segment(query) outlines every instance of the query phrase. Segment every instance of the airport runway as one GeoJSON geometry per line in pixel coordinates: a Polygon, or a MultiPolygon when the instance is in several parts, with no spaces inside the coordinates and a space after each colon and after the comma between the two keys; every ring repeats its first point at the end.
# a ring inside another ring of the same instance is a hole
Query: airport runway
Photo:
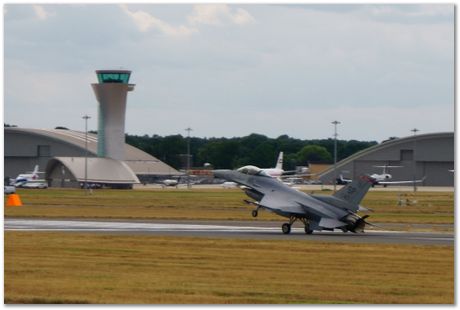
{"type": "Polygon", "coordinates": [[[214,238],[264,239],[321,241],[345,243],[385,243],[426,245],[430,244],[454,246],[454,235],[447,233],[435,233],[391,231],[368,231],[363,234],[359,234],[336,232],[316,232],[311,235],[305,235],[303,227],[294,225],[290,235],[285,235],[281,233],[280,223],[259,221],[247,222],[221,221],[217,222],[209,221],[136,221],[124,220],[114,221],[92,220],[57,220],[35,219],[8,219],[4,221],[4,231],[37,231],[104,233],[161,235],[166,236],[188,236],[214,238]]]}

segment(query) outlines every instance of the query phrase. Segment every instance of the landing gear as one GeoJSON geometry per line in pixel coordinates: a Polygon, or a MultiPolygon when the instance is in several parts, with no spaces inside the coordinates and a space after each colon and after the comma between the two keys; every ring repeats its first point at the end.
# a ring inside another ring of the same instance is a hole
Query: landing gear
{"type": "Polygon", "coordinates": [[[285,234],[289,234],[291,231],[291,227],[293,223],[297,220],[300,220],[305,226],[305,233],[308,234],[312,234],[313,232],[313,231],[310,227],[309,221],[305,218],[299,218],[292,216],[291,215],[289,222],[290,223],[284,223],[281,228],[282,228],[282,232],[285,234]]]}
{"type": "Polygon", "coordinates": [[[307,235],[311,235],[313,232],[314,231],[310,228],[310,224],[309,222],[306,218],[302,217],[298,217],[292,216],[289,219],[289,223],[284,223],[281,227],[282,232],[283,230],[283,234],[288,234],[291,232],[291,228],[292,224],[294,224],[295,221],[300,220],[305,226],[305,232],[307,235]]]}
{"type": "Polygon", "coordinates": [[[306,234],[312,234],[313,232],[314,231],[310,228],[310,224],[309,222],[306,218],[302,218],[300,219],[304,225],[304,229],[306,234]]]}
{"type": "Polygon", "coordinates": [[[285,234],[289,234],[291,230],[291,225],[288,223],[284,223],[282,226],[282,232],[285,234]]]}
{"type": "Polygon", "coordinates": [[[253,217],[257,217],[258,215],[258,210],[261,206],[260,207],[259,203],[252,201],[247,200],[243,200],[246,204],[253,205],[257,206],[256,207],[256,209],[251,212],[252,216],[253,217]]]}
{"type": "Polygon", "coordinates": [[[305,229],[305,233],[309,235],[313,233],[313,230],[310,229],[310,227],[309,223],[306,223],[304,229],[305,229]]]}
{"type": "Polygon", "coordinates": [[[297,218],[293,216],[291,216],[289,222],[290,223],[284,223],[282,226],[282,232],[285,234],[289,234],[291,231],[291,227],[293,223],[297,220],[297,218]]]}

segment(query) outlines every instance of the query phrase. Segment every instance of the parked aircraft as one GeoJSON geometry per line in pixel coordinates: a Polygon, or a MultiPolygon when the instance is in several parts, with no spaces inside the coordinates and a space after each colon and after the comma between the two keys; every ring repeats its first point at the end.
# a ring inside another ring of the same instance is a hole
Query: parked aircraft
{"type": "Polygon", "coordinates": [[[265,171],[265,173],[272,177],[279,177],[284,173],[283,166],[283,152],[280,152],[277,160],[276,165],[274,168],[262,168],[261,170],[265,171]]]}
{"type": "Polygon", "coordinates": [[[179,183],[178,179],[166,179],[162,181],[163,186],[175,186],[177,187],[179,183]]]}
{"type": "Polygon", "coordinates": [[[294,175],[294,173],[299,172],[295,170],[291,170],[287,171],[283,170],[283,152],[280,152],[277,160],[276,165],[274,168],[259,168],[264,171],[265,171],[265,173],[272,177],[277,178],[290,178],[300,176],[307,176],[312,174],[307,174],[308,170],[308,168],[302,170],[300,175],[294,175]]]}
{"type": "Polygon", "coordinates": [[[305,225],[305,234],[310,234],[315,231],[340,229],[344,232],[364,232],[365,225],[370,224],[365,221],[368,215],[362,217],[357,214],[358,211],[369,211],[359,205],[361,201],[374,181],[370,176],[363,176],[344,187],[331,196],[321,195],[309,195],[285,185],[277,179],[271,177],[263,170],[254,166],[246,166],[236,170],[214,170],[215,177],[224,179],[228,181],[238,183],[245,192],[252,200],[244,200],[248,204],[256,206],[251,215],[256,218],[259,209],[266,209],[284,217],[289,218],[289,222],[282,225],[282,231],[285,235],[290,233],[292,224],[299,220],[305,225]]]}
{"type": "Polygon", "coordinates": [[[379,168],[383,168],[383,170],[381,174],[377,174],[375,173],[369,176],[375,180],[373,186],[378,185],[382,185],[385,187],[388,185],[395,185],[410,184],[424,182],[425,178],[418,180],[410,180],[392,181],[392,175],[387,172],[387,168],[400,168],[404,166],[395,166],[385,165],[381,166],[373,166],[379,168]]]}
{"type": "Polygon", "coordinates": [[[341,185],[345,185],[352,182],[353,181],[349,178],[344,177],[343,174],[343,173],[347,173],[350,171],[342,171],[342,172],[336,180],[336,184],[341,185]]]}
{"type": "Polygon", "coordinates": [[[39,165],[35,165],[33,172],[27,172],[23,174],[19,174],[13,181],[12,184],[16,187],[31,187],[46,188],[47,186],[46,180],[42,179],[39,179],[39,173],[44,173],[39,171],[39,165]]]}
{"type": "Polygon", "coordinates": [[[235,188],[237,187],[237,183],[233,182],[224,182],[223,184],[222,182],[222,187],[225,188],[235,188]]]}
{"type": "Polygon", "coordinates": [[[37,164],[32,172],[27,172],[23,174],[19,174],[14,180],[13,183],[15,186],[21,185],[27,182],[27,181],[31,181],[35,180],[39,178],[38,173],[39,167],[37,164]]]}
{"type": "MultiPolygon", "coordinates": [[[[378,185],[382,185],[385,187],[388,185],[392,185],[413,184],[414,180],[410,180],[392,181],[392,175],[387,172],[387,168],[400,168],[404,166],[393,166],[385,165],[383,166],[373,166],[379,168],[383,168],[383,170],[381,174],[375,173],[370,175],[371,178],[374,179],[374,183],[372,186],[378,185]]],[[[342,173],[336,181],[338,185],[344,185],[352,182],[352,180],[348,178],[343,177],[342,173]]],[[[425,178],[424,178],[419,180],[415,180],[415,184],[416,183],[424,182],[425,178]]]]}

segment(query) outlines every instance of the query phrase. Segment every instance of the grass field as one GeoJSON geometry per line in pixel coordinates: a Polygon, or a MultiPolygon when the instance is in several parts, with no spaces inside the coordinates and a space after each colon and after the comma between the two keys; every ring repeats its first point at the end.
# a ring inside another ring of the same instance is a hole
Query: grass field
{"type": "MultiPolygon", "coordinates": [[[[452,246],[437,246],[350,244],[325,243],[308,241],[243,240],[104,234],[25,232],[5,231],[5,303],[174,303],[386,303],[429,303],[442,304],[454,302],[454,250],[452,246]]],[[[17,189],[24,206],[5,208],[5,217],[87,218],[128,219],[272,220],[281,221],[281,217],[262,211],[257,219],[250,217],[251,208],[241,203],[246,196],[239,190],[206,189],[196,190],[95,190],[91,196],[80,190],[68,189],[26,190],[17,189]]],[[[373,191],[368,193],[362,204],[375,210],[371,215],[372,222],[410,224],[452,224],[454,219],[454,193],[436,192],[418,192],[416,206],[397,206],[399,192],[383,192],[373,191]]]]}
{"type": "MultiPolygon", "coordinates": [[[[95,190],[92,195],[86,195],[82,190],[70,189],[25,190],[17,189],[24,206],[5,208],[5,217],[19,217],[102,218],[148,219],[190,219],[213,220],[254,220],[250,214],[251,207],[244,204],[242,200],[248,197],[240,190],[205,189],[197,190],[120,190],[95,190]]],[[[426,224],[452,224],[454,220],[454,192],[418,192],[416,198],[409,197],[418,201],[416,206],[397,206],[399,192],[388,192],[370,191],[361,204],[376,211],[371,214],[370,221],[379,223],[426,224]]],[[[259,212],[258,220],[281,220],[281,218],[268,212],[259,212]]],[[[330,191],[323,194],[331,194],[330,191]]]]}
{"type": "Polygon", "coordinates": [[[325,243],[305,241],[249,240],[214,239],[92,234],[12,232],[6,231],[5,236],[5,303],[120,303],[124,304],[153,303],[179,304],[186,303],[365,303],[453,304],[454,300],[454,252],[452,246],[437,246],[350,244],[325,243]]]}

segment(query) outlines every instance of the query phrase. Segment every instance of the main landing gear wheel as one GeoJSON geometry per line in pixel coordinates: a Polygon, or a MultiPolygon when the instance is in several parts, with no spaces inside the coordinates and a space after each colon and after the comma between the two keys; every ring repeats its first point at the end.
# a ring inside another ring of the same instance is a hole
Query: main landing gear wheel
{"type": "Polygon", "coordinates": [[[313,233],[313,230],[310,229],[310,225],[306,224],[305,227],[305,233],[309,235],[313,233]]]}
{"type": "Polygon", "coordinates": [[[252,212],[252,216],[255,217],[259,216],[258,215],[258,211],[257,210],[253,210],[252,212]]]}
{"type": "Polygon", "coordinates": [[[282,226],[282,232],[285,234],[289,234],[291,230],[291,225],[288,223],[284,223],[282,226]]]}

